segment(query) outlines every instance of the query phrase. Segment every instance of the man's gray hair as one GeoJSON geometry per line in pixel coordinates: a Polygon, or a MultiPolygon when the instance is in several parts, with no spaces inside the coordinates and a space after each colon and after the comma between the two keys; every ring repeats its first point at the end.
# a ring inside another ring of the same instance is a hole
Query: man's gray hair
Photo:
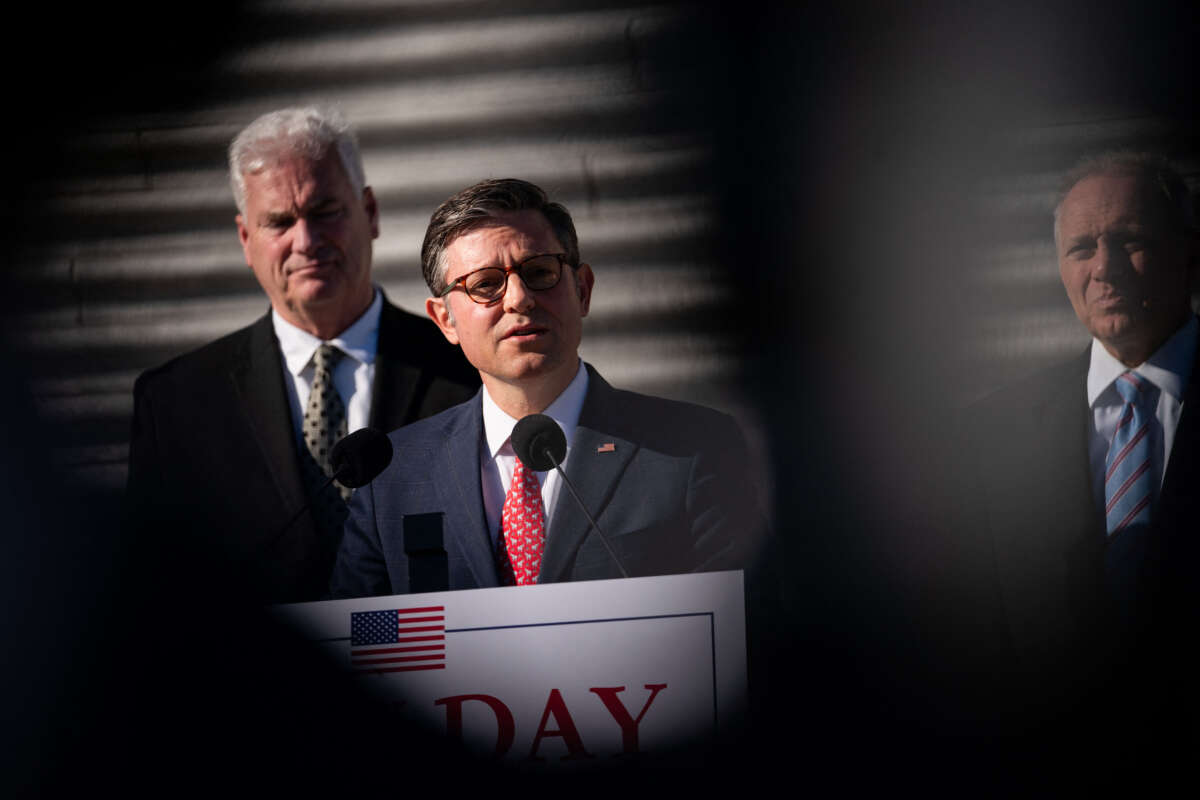
{"type": "Polygon", "coordinates": [[[318,107],[293,107],[266,113],[247,125],[231,142],[228,153],[231,184],[238,213],[245,214],[245,174],[256,174],[289,158],[298,156],[317,162],[328,154],[331,147],[335,148],[356,197],[361,196],[366,183],[356,135],[342,114],[336,110],[318,107]]]}
{"type": "Polygon", "coordinates": [[[576,269],[580,262],[578,240],[571,216],[565,207],[556,202],[552,202],[541,188],[529,182],[513,178],[485,180],[464,189],[445,201],[433,212],[421,249],[423,275],[432,294],[436,296],[445,289],[445,250],[456,238],[502,214],[530,210],[538,211],[546,219],[564,251],[567,263],[576,269]]]}
{"type": "Polygon", "coordinates": [[[1191,192],[1179,171],[1168,158],[1156,153],[1129,151],[1108,151],[1082,160],[1064,176],[1057,197],[1054,213],[1054,233],[1056,243],[1059,237],[1061,211],[1067,194],[1079,183],[1087,178],[1102,175],[1139,175],[1160,194],[1165,203],[1169,219],[1181,232],[1194,235],[1198,232],[1194,199],[1191,192]]]}

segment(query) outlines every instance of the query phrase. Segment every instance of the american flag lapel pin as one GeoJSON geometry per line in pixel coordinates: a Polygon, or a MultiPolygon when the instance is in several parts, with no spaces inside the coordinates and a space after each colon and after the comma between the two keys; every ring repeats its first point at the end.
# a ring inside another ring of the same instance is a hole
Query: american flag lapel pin
{"type": "Polygon", "coordinates": [[[615,452],[615,443],[611,442],[607,442],[597,447],[596,453],[604,453],[615,452]]]}

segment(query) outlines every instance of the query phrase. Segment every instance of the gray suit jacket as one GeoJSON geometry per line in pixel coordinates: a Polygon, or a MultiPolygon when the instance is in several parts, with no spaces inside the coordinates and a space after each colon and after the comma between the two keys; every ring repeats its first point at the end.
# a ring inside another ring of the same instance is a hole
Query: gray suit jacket
{"type": "MultiPolygon", "coordinates": [[[[136,382],[127,497],[131,520],[142,534],[142,547],[165,548],[158,559],[164,569],[193,568],[184,559],[215,559],[212,569],[237,568],[253,596],[274,602],[318,599],[324,595],[337,544],[321,536],[308,513],[281,530],[307,499],[299,464],[299,454],[285,388],[279,348],[268,313],[255,323],[141,375],[136,382]]],[[[447,408],[470,396],[479,384],[478,375],[430,322],[396,308],[385,300],[380,320],[370,425],[386,431],[447,408]]]]}
{"type": "MultiPolygon", "coordinates": [[[[633,577],[742,567],[742,545],[764,524],[748,471],[745,441],[732,418],[704,407],[615,390],[589,366],[589,389],[574,437],[566,472],[633,577]]],[[[496,556],[486,524],[482,497],[480,455],[483,438],[480,394],[464,404],[390,434],[396,452],[391,464],[375,481],[354,495],[330,590],[335,598],[410,592],[409,558],[406,549],[406,525],[414,514],[442,512],[449,590],[499,586],[496,556]]],[[[621,577],[618,569],[565,486],[548,531],[539,583],[621,577]]]]}

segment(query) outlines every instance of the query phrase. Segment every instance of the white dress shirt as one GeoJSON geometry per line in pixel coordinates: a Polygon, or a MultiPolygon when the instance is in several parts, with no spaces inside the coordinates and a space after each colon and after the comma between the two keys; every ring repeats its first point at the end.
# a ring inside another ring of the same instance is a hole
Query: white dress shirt
{"type": "MultiPolygon", "coordinates": [[[[370,418],[375,361],[383,294],[376,288],[373,301],[366,311],[349,327],[336,337],[327,341],[345,354],[335,367],[333,378],[334,385],[347,411],[347,434],[366,426],[370,418]]],[[[313,355],[324,341],[282,319],[276,311],[272,310],[272,322],[282,352],[285,383],[292,415],[293,429],[298,441],[303,441],[302,427],[314,373],[313,355]]]]}
{"type": "MultiPolygon", "coordinates": [[[[494,546],[498,546],[504,501],[511,481],[516,459],[510,440],[512,428],[518,421],[499,408],[491,398],[485,386],[483,390],[482,403],[483,428],[486,448],[481,454],[482,491],[488,528],[494,546]]],[[[562,463],[564,470],[571,457],[571,443],[587,392],[588,373],[581,360],[576,375],[566,389],[542,412],[556,421],[565,434],[568,445],[567,453],[562,463]]],[[[556,506],[560,480],[556,470],[535,473],[540,484],[547,532],[556,506]]]]}
{"type": "MultiPolygon", "coordinates": [[[[1183,394],[1188,383],[1195,356],[1200,324],[1193,316],[1145,362],[1131,369],[1153,385],[1145,391],[1150,393],[1146,407],[1155,409],[1154,419],[1150,422],[1151,468],[1155,477],[1155,487],[1161,487],[1182,409],[1183,394]]],[[[1110,354],[1099,341],[1093,340],[1087,383],[1087,399],[1092,412],[1092,423],[1089,433],[1089,457],[1095,501],[1102,513],[1104,506],[1104,478],[1107,452],[1120,418],[1124,403],[1114,385],[1115,379],[1130,369],[1110,354]]]]}

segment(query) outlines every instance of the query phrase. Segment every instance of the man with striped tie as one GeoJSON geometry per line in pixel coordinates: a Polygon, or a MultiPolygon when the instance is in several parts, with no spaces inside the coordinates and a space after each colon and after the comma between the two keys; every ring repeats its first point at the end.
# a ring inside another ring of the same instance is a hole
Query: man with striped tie
{"type": "Polygon", "coordinates": [[[1144,154],[1110,153],[1084,162],[1067,176],[1055,213],[1055,240],[1061,279],[1076,314],[1093,338],[1088,350],[1073,361],[1037,375],[984,401],[971,415],[968,452],[976,483],[964,496],[973,516],[964,534],[978,534],[986,559],[967,571],[970,581],[986,573],[1004,649],[994,653],[995,665],[1012,666],[1023,721],[1055,719],[1107,741],[1160,750],[1161,721],[1195,697],[1187,652],[1197,629],[1197,571],[1200,565],[1200,371],[1196,367],[1198,323],[1190,305],[1198,251],[1193,199],[1182,177],[1164,159],[1144,154]]]}

